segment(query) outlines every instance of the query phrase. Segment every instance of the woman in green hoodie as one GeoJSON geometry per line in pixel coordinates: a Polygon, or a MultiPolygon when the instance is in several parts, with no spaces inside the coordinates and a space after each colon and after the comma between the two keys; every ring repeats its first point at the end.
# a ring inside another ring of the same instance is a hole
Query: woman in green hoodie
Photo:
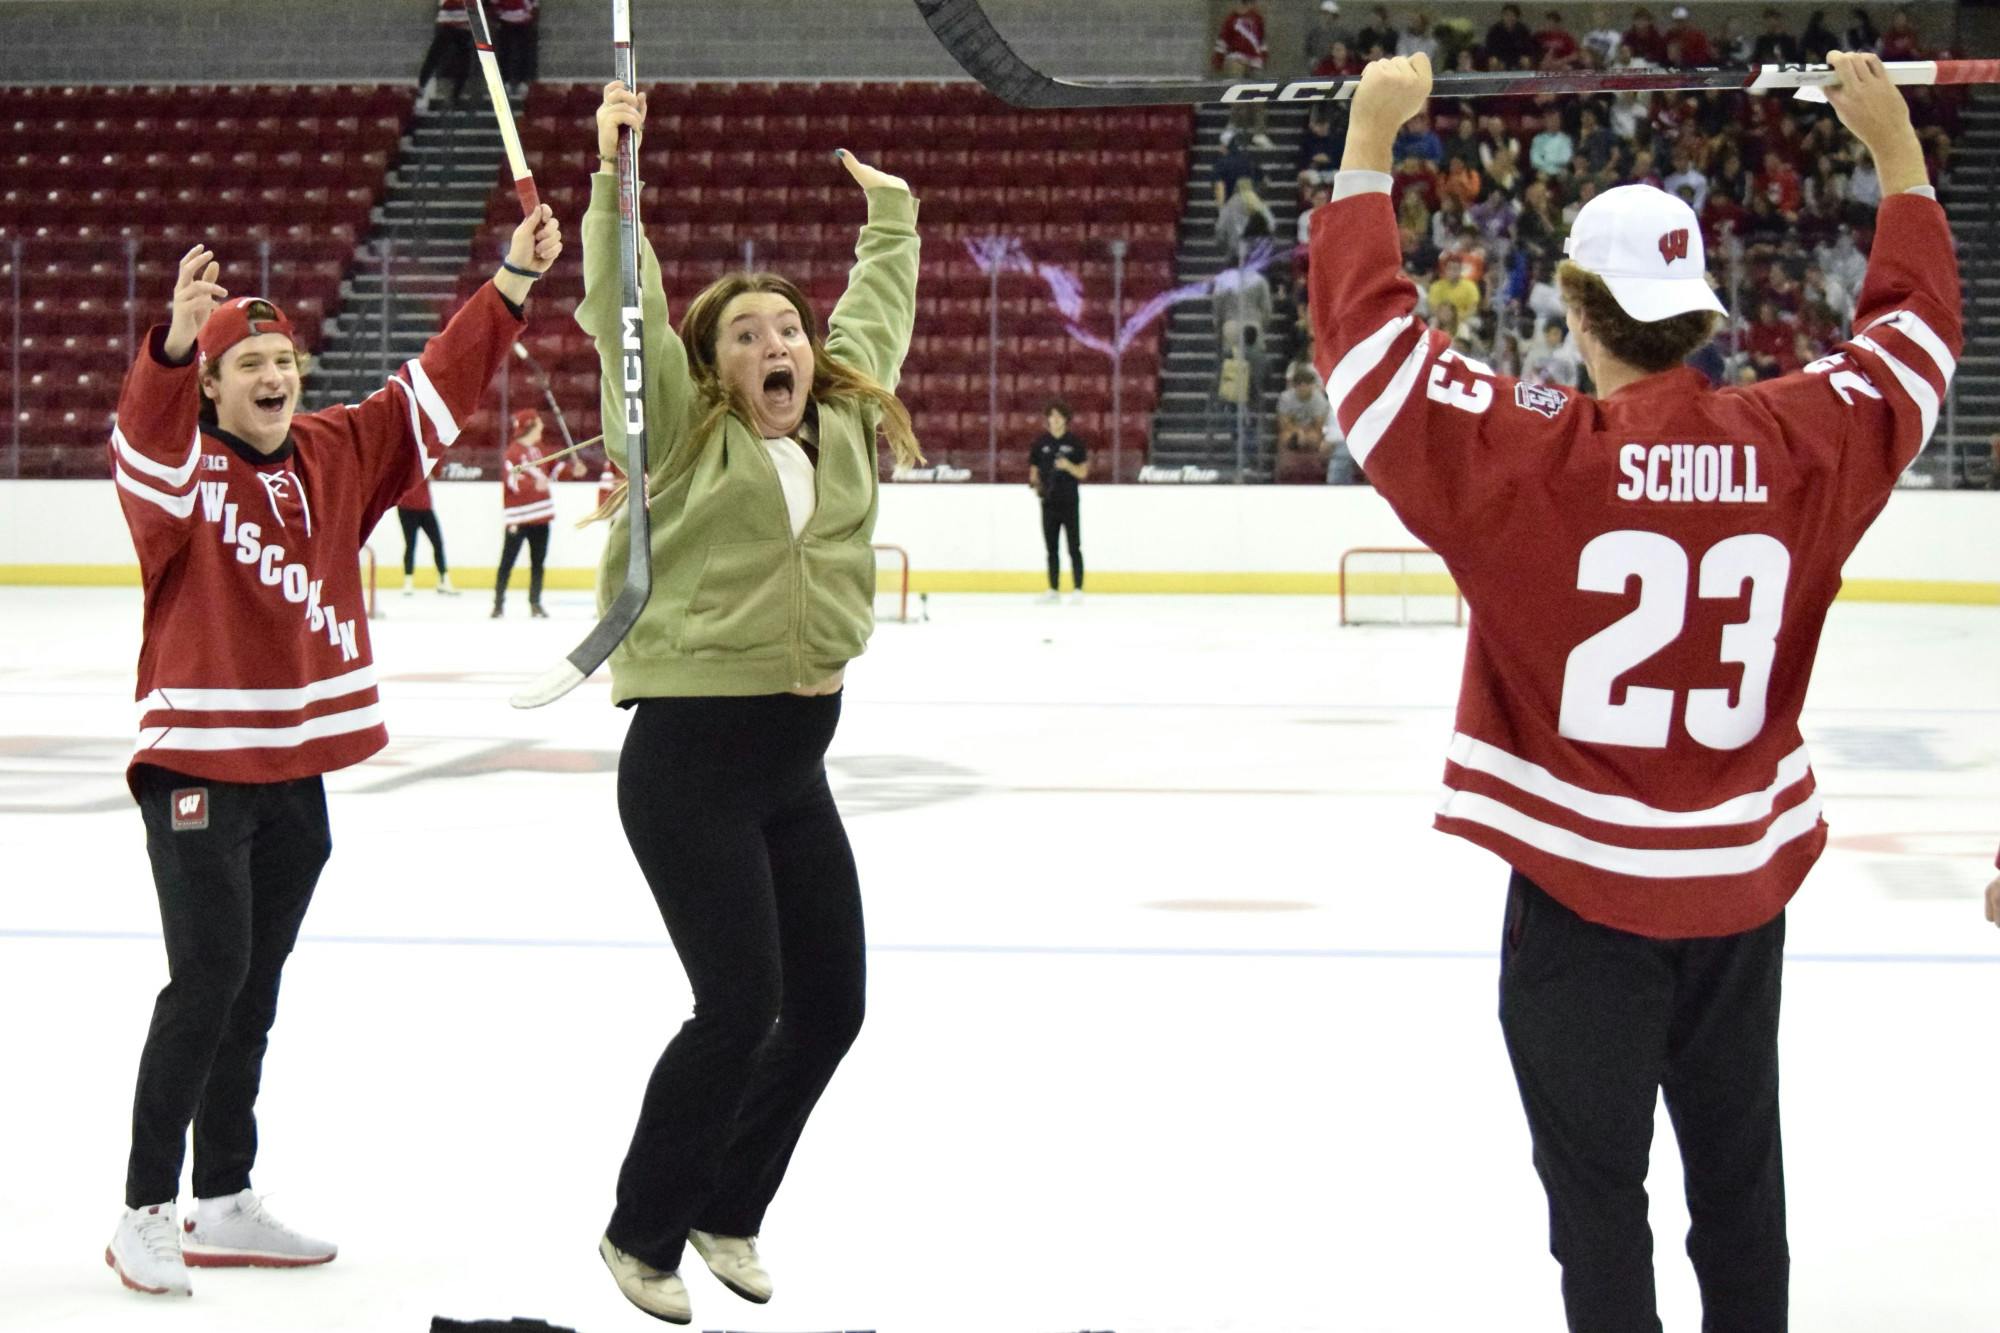
{"type": "MultiPolygon", "coordinates": [[[[659,1318],[685,1323],[692,1316],[677,1268],[689,1240],[724,1284],[760,1304],[772,1293],[754,1241],[806,1120],[860,1026],[864,1004],[863,925],[856,869],[823,762],[838,720],[844,664],[863,651],[872,628],[878,429],[901,462],[920,461],[908,413],[892,393],[912,332],[918,271],[916,204],[904,182],[839,153],[869,203],[848,285],[822,336],[810,305],[793,284],[770,273],[730,273],[696,296],[674,332],[652,247],[643,245],[644,413],[655,448],[643,486],[651,521],[654,591],[642,618],[611,657],[614,702],[634,709],[617,778],[620,819],[688,976],[696,1006],[653,1070],[600,1251],[628,1299],[659,1318]]],[[[621,457],[624,418],[616,177],[613,158],[619,126],[642,130],[645,98],[612,83],[596,116],[601,163],[584,223],[585,295],[575,317],[600,348],[608,452],[621,457]]],[[[629,506],[617,491],[603,509],[612,522],[597,590],[602,609],[622,586],[629,506]]]]}

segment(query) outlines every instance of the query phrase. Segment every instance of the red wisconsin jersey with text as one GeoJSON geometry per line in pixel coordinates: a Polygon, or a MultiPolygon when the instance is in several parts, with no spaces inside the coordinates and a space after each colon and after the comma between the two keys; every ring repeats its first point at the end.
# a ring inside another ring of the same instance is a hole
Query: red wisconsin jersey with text
{"type": "Polygon", "coordinates": [[[133,761],[220,781],[271,782],[317,775],[358,762],[385,745],[359,570],[359,548],[379,520],[455,440],[521,325],[489,284],[424,349],[363,403],[294,416],[287,443],[269,457],[199,426],[198,361],[176,366],[164,361],[165,326],[154,328],[124,382],[109,450],[123,510],[139,556],[144,587],[143,639],[138,668],[139,738],[133,761]]]}
{"type": "Polygon", "coordinates": [[[1954,244],[1940,205],[1917,194],[1885,199],[1851,338],[1797,375],[1715,392],[1690,368],[1656,374],[1602,401],[1492,373],[1418,320],[1387,193],[1347,196],[1314,211],[1310,279],[1317,362],[1353,455],[1412,532],[1444,557],[1473,612],[1438,827],[1491,849],[1586,919],[1655,938],[1714,936],[1757,927],[1781,911],[1825,845],[1819,798],[1798,723],[1821,628],[1848,555],[1931,434],[1962,343],[1954,244]]]}
{"type": "Polygon", "coordinates": [[[545,459],[552,452],[539,445],[530,446],[517,441],[505,450],[501,475],[503,490],[503,523],[509,526],[528,526],[551,523],[556,513],[552,482],[566,478],[581,479],[588,476],[588,468],[581,460],[574,457],[549,463],[545,459]]]}

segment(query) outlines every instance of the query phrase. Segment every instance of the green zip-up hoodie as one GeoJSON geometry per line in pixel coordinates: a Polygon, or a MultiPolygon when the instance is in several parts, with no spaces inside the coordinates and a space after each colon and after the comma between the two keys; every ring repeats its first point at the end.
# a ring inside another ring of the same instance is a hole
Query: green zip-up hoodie
{"type": "MultiPolygon", "coordinates": [[[[643,697],[760,695],[783,692],[821,682],[863,651],[872,630],[876,574],[871,542],[879,505],[876,437],[879,409],[857,401],[817,402],[816,511],[795,540],[776,467],[754,430],[732,414],[687,471],[660,492],[668,446],[694,427],[701,414],[684,346],[671,324],[656,255],[644,243],[641,277],[650,480],[653,592],[642,617],[610,657],[614,704],[643,697]]],[[[919,256],[915,199],[902,189],[868,189],[868,213],[846,289],[829,318],[824,353],[894,389],[912,335],[919,256]]],[[[625,443],[616,176],[598,173],[583,226],[586,292],[575,319],[595,340],[600,353],[605,447],[622,464],[625,443]]],[[[612,521],[597,584],[600,615],[623,585],[632,508],[628,503],[612,521]]]]}

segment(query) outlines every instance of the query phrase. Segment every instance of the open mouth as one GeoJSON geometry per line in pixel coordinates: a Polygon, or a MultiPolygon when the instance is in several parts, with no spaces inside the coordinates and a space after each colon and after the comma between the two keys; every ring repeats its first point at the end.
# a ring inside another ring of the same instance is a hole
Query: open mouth
{"type": "Polygon", "coordinates": [[[795,392],[795,379],[793,370],[787,367],[775,369],[767,373],[763,382],[763,393],[767,402],[774,407],[785,408],[791,405],[795,392]]]}
{"type": "Polygon", "coordinates": [[[255,407],[262,413],[270,415],[281,415],[286,407],[287,399],[286,395],[278,395],[260,396],[253,400],[255,407]]]}

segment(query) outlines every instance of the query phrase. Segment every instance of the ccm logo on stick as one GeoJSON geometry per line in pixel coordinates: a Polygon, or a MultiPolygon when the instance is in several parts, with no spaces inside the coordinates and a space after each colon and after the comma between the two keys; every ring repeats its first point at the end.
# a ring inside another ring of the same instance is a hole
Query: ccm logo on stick
{"type": "Polygon", "coordinates": [[[626,404],[626,429],[630,432],[642,431],[644,427],[643,382],[640,329],[641,325],[641,314],[638,308],[628,306],[621,309],[623,364],[623,382],[626,404]]]}
{"type": "Polygon", "coordinates": [[[1272,82],[1250,82],[1234,84],[1224,92],[1219,100],[1225,103],[1274,101],[1281,102],[1334,100],[1350,100],[1359,83],[1358,79],[1344,79],[1295,81],[1282,85],[1272,82]]]}

